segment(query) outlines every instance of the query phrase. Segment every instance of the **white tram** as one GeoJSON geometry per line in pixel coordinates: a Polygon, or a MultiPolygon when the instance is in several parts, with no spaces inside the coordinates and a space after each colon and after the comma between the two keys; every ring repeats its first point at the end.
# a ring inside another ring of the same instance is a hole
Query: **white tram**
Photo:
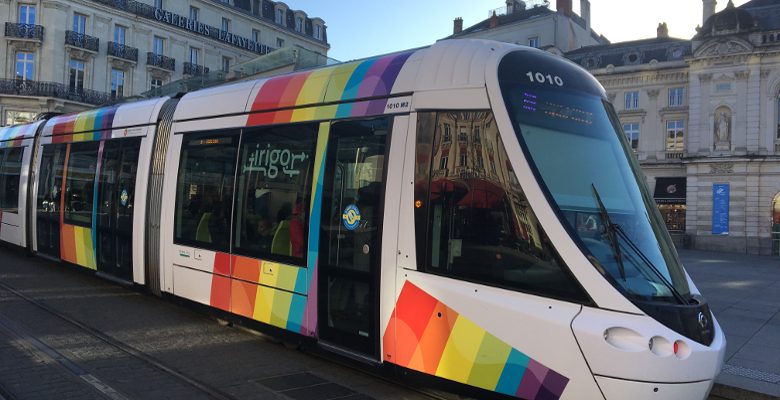
{"type": "Polygon", "coordinates": [[[458,40],[440,42],[430,47],[265,79],[231,84],[184,95],[110,107],[0,131],[0,205],[3,209],[0,239],[45,256],[92,269],[106,277],[146,286],[152,293],[172,295],[208,306],[234,320],[296,337],[333,352],[397,373],[457,384],[455,389],[472,395],[530,399],[705,399],[723,362],[725,337],[702,297],[682,267],[601,86],[587,72],[566,60],[541,51],[497,42],[458,40]]]}

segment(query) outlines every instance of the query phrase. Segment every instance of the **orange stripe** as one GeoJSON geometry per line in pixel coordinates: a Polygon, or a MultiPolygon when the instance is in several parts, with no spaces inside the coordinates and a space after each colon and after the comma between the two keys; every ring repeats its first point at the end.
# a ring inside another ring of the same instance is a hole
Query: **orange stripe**
{"type": "Polygon", "coordinates": [[[236,280],[231,280],[231,294],[230,298],[231,308],[231,312],[241,315],[245,317],[252,318],[257,290],[257,285],[236,280]]]}

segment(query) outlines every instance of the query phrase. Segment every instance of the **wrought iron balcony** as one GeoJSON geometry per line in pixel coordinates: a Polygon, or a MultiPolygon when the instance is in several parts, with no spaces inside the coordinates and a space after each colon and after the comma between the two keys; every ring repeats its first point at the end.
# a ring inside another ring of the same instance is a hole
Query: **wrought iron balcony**
{"type": "Polygon", "coordinates": [[[43,35],[44,27],[40,25],[6,22],[5,25],[5,36],[8,37],[26,39],[31,39],[39,41],[43,41],[43,35]]]}
{"type": "Polygon", "coordinates": [[[0,94],[26,96],[59,98],[94,105],[101,105],[112,101],[110,94],[87,89],[70,88],[65,84],[53,82],[46,82],[16,79],[0,79],[0,94]]]}
{"type": "Polygon", "coordinates": [[[99,39],[95,37],[73,31],[66,31],[65,40],[65,44],[68,45],[95,52],[98,52],[99,46],[99,39]]]}
{"type": "Polygon", "coordinates": [[[138,50],[137,48],[114,42],[108,42],[108,55],[118,58],[135,62],[139,61],[138,60],[138,50]]]}
{"type": "Polygon", "coordinates": [[[189,62],[185,62],[183,65],[183,73],[186,75],[191,75],[196,76],[205,74],[209,72],[209,68],[196,64],[189,62]]]}
{"type": "Polygon", "coordinates": [[[156,54],[153,52],[147,52],[147,65],[171,71],[175,71],[175,59],[164,56],[165,55],[156,54]]]}

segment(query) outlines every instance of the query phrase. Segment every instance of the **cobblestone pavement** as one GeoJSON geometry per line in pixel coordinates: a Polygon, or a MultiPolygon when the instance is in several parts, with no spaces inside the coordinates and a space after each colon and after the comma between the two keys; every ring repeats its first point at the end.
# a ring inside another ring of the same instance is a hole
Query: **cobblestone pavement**
{"type": "Polygon", "coordinates": [[[275,342],[239,329],[229,329],[206,317],[188,309],[45,260],[26,257],[20,253],[0,247],[0,399],[226,399],[336,399],[354,400],[371,399],[431,399],[420,393],[304,352],[291,350],[275,342]]]}

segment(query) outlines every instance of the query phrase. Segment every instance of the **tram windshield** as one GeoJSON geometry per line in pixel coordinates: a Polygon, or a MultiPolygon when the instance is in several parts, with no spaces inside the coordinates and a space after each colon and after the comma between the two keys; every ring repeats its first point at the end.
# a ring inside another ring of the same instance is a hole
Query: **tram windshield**
{"type": "Polygon", "coordinates": [[[689,303],[690,291],[684,271],[644,184],[638,184],[643,178],[624,138],[611,105],[597,95],[585,92],[560,90],[553,77],[547,87],[515,81],[501,82],[503,94],[519,139],[569,229],[580,241],[581,247],[587,250],[594,265],[628,296],[641,301],[661,301],[677,303],[689,303]]]}

